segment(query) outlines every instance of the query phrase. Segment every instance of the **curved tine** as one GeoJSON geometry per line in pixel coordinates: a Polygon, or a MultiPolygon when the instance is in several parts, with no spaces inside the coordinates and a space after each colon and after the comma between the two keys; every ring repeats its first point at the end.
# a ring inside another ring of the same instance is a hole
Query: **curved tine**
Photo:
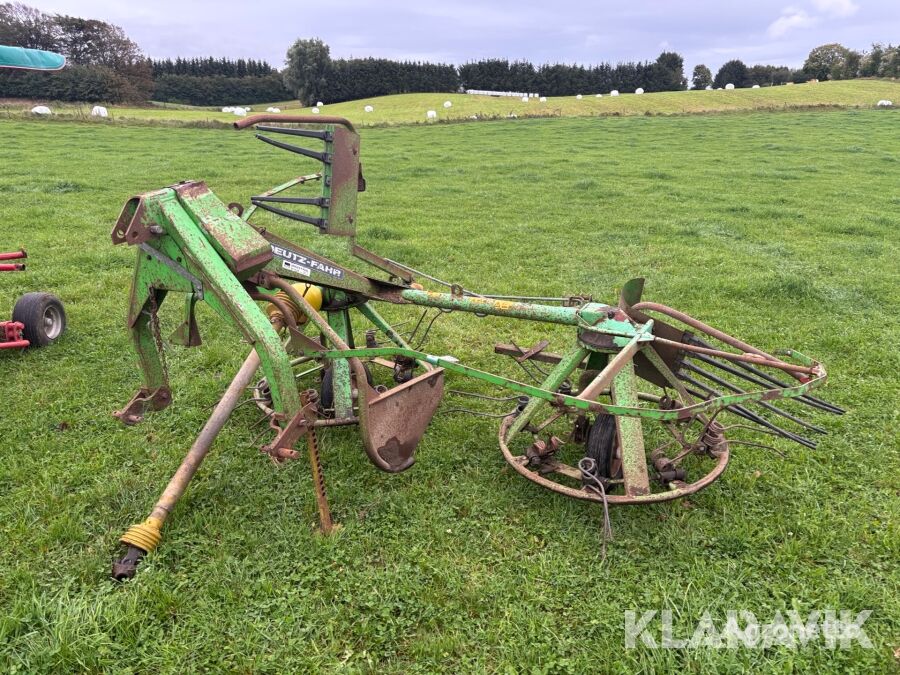
{"type": "MultiPolygon", "coordinates": [[[[732,406],[727,409],[740,417],[754,423],[759,426],[758,433],[770,433],[785,439],[799,444],[810,449],[815,449],[817,446],[816,442],[783,429],[769,422],[757,414],[742,406],[732,406]]],[[[702,393],[691,390],[691,393],[702,398],[702,393]]],[[[748,427],[748,429],[753,429],[753,427],[748,427]]]]}
{"type": "MultiPolygon", "coordinates": [[[[807,394],[795,399],[814,407],[836,414],[845,414],[845,410],[820,398],[807,394]]],[[[740,368],[778,386],[785,387],[789,385],[766,372],[746,363],[735,362],[740,368]]],[[[762,382],[739,372],[734,372],[734,369],[703,355],[692,354],[691,358],[695,358],[720,368],[754,383],[767,386],[762,382]]],[[[714,348],[711,344],[695,336],[685,337],[685,342],[691,342],[706,348],[714,348]]]]}
{"type": "MultiPolygon", "coordinates": [[[[784,438],[791,440],[811,449],[816,449],[816,443],[811,440],[777,426],[750,410],[743,406],[737,405],[726,406],[731,411],[740,416],[766,428],[774,431],[784,438]]],[[[685,375],[679,378],[689,383],[714,396],[722,396],[719,392],[698,381],[694,378],[685,375]]],[[[700,391],[688,389],[689,393],[706,400],[706,395],[700,391]]]]}
{"type": "MultiPolygon", "coordinates": [[[[770,377],[765,372],[758,371],[762,377],[755,377],[728,364],[698,353],[693,353],[690,358],[695,359],[759,386],[768,387],[772,384],[784,387],[788,384],[776,378],[770,377]]],[[[792,399],[810,407],[834,414],[843,414],[845,410],[809,395],[804,395],[792,399]]]]}
{"type": "MultiPolygon", "coordinates": [[[[764,401],[755,401],[754,403],[766,410],[790,420],[795,423],[811,431],[822,434],[827,434],[827,430],[812,424],[792,414],[764,401]]],[[[689,362],[684,361],[681,366],[690,370],[713,382],[730,390],[736,393],[746,393],[745,391],[724,379],[719,377],[700,368],[689,362]]]]}

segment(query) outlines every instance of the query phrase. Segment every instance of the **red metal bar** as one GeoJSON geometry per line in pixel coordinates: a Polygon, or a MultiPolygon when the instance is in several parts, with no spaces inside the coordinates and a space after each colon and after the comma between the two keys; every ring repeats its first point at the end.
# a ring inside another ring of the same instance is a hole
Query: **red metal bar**
{"type": "Polygon", "coordinates": [[[27,258],[27,254],[24,248],[18,251],[14,252],[0,252],[0,260],[5,260],[22,259],[27,258]]]}
{"type": "Polygon", "coordinates": [[[25,271],[25,265],[21,263],[14,263],[12,264],[0,264],[0,272],[19,271],[25,271]]]}
{"type": "Polygon", "coordinates": [[[12,341],[4,342],[0,342],[0,349],[27,348],[31,343],[27,340],[23,339],[21,340],[12,341]]]}

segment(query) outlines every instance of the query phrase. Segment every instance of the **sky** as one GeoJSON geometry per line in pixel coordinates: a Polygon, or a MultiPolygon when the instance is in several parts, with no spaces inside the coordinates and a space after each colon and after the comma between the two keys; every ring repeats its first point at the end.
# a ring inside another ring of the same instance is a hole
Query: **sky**
{"type": "Polygon", "coordinates": [[[370,56],[460,64],[485,57],[525,59],[537,65],[549,62],[593,64],[607,62],[654,60],[662,50],[675,50],[685,58],[686,75],[700,62],[715,70],[724,62],[738,57],[749,65],[763,63],[800,67],[812,47],[835,41],[858,50],[865,50],[874,42],[900,42],[900,0],[763,0],[747,1],[705,0],[683,3],[664,0],[591,1],[501,0],[495,2],[471,0],[370,0],[264,0],[256,2],[228,0],[156,0],[149,2],[110,0],[23,0],[44,11],[104,20],[119,25],[151,58],[208,56],[263,59],[280,69],[288,46],[297,38],[319,37],[330,46],[332,58],[370,56]]]}

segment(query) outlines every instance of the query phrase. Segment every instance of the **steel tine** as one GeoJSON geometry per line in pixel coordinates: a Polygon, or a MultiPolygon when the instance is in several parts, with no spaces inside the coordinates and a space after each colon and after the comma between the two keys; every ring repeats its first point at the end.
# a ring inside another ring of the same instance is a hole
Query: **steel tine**
{"type": "Polygon", "coordinates": [[[325,131],[304,129],[284,127],[276,127],[259,125],[255,128],[259,131],[292,135],[320,139],[318,140],[328,141],[332,140],[330,132],[325,131]]]}
{"type": "Polygon", "coordinates": [[[251,199],[251,203],[256,206],[265,210],[287,218],[314,225],[320,228],[324,228],[326,224],[324,219],[320,218],[316,218],[268,205],[255,199],[251,199]]]}
{"type": "MultiPolygon", "coordinates": [[[[739,415],[777,433],[783,437],[798,443],[812,449],[816,449],[816,443],[811,440],[777,426],[750,410],[743,406],[737,405],[733,405],[727,407],[739,415]]],[[[681,374],[680,378],[713,396],[721,396],[721,393],[690,376],[681,374]]],[[[706,397],[701,394],[702,399],[706,397]]]]}
{"type": "Polygon", "coordinates": [[[305,156],[315,159],[326,164],[332,162],[327,152],[319,152],[286,143],[264,136],[260,134],[256,134],[256,138],[264,142],[279,148],[305,156]]]}
{"type": "Polygon", "coordinates": [[[326,207],[330,206],[328,198],[322,197],[291,197],[277,196],[261,195],[250,198],[259,202],[284,203],[290,204],[307,205],[312,205],[322,207],[326,207]]]}
{"type": "MultiPolygon", "coordinates": [[[[793,433],[775,425],[752,411],[742,406],[737,405],[728,407],[728,410],[740,417],[756,424],[787,440],[794,442],[814,450],[817,446],[816,442],[793,433]]],[[[700,392],[691,391],[692,394],[703,396],[700,392]]]]}
{"type": "MultiPolygon", "coordinates": [[[[789,385],[772,377],[765,373],[759,371],[765,379],[761,379],[721,361],[716,360],[706,355],[694,353],[690,357],[757,385],[767,387],[773,384],[784,387],[789,385]]],[[[836,414],[844,414],[844,410],[825,401],[806,395],[792,399],[803,403],[813,408],[836,414]]],[[[746,370],[756,370],[751,366],[746,370]]]]}
{"type": "MultiPolygon", "coordinates": [[[[828,434],[827,430],[812,424],[781,409],[776,406],[763,401],[755,401],[754,403],[767,410],[785,418],[811,431],[822,434],[828,434]]],[[[745,391],[726,380],[704,370],[691,363],[684,361],[682,367],[686,368],[736,393],[746,393],[745,391]]]]}
{"type": "MultiPolygon", "coordinates": [[[[797,400],[801,400],[809,405],[837,414],[844,414],[846,410],[820,398],[808,394],[797,398],[797,400]]],[[[735,362],[740,368],[762,378],[770,383],[780,387],[786,387],[790,385],[766,372],[759,369],[749,364],[741,362],[735,362]]],[[[704,340],[695,336],[690,336],[685,340],[707,348],[712,348],[714,347],[704,340]]],[[[716,361],[711,365],[719,365],[716,361]]],[[[755,383],[762,384],[760,381],[755,383]]]]}

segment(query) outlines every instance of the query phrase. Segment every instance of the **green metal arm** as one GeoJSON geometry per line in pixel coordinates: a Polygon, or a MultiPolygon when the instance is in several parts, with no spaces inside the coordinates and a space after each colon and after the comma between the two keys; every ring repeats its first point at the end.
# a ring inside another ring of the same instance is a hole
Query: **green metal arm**
{"type": "MultiPolygon", "coordinates": [[[[191,194],[177,194],[175,189],[165,189],[141,196],[140,213],[145,225],[156,230],[157,234],[140,245],[133,284],[129,314],[129,323],[147,388],[153,390],[168,383],[153,331],[152,304],[160,305],[168,291],[190,292],[196,300],[203,300],[217,313],[240,330],[246,340],[259,354],[262,369],[271,386],[274,410],[286,419],[294,416],[300,405],[289,357],[276,330],[210,240],[209,229],[203,227],[203,218],[242,221],[228,212],[223,204],[205,199],[201,208],[191,202],[191,194]]],[[[249,233],[256,234],[251,228],[243,225],[249,233]]]]}
{"type": "MultiPolygon", "coordinates": [[[[424,361],[448,371],[471,377],[523,394],[550,402],[556,402],[574,409],[662,421],[676,421],[689,419],[700,414],[751,401],[771,400],[775,398],[794,398],[804,395],[825,380],[825,374],[790,388],[777,388],[718,397],[675,409],[642,408],[612,404],[603,404],[531,385],[463,365],[456,361],[414,350],[395,347],[379,347],[342,350],[305,350],[305,355],[334,359],[388,357],[401,356],[424,361]]],[[[573,355],[574,364],[580,363],[574,360],[580,352],[573,355]]]]}

